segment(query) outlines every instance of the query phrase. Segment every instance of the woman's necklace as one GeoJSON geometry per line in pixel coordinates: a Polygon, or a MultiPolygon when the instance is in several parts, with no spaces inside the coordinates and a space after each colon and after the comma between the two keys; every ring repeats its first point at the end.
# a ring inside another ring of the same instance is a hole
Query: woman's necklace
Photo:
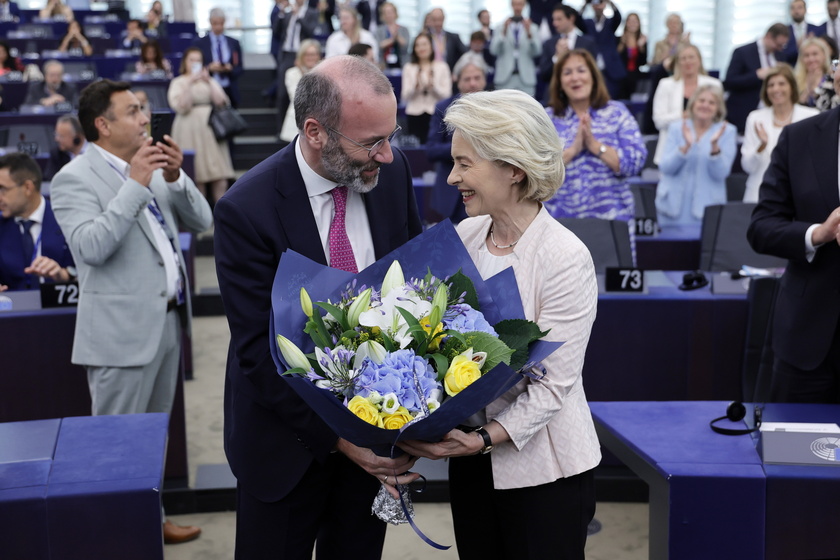
{"type": "Polygon", "coordinates": [[[492,225],[489,232],[492,244],[499,249],[506,249],[514,247],[518,243],[519,239],[507,245],[501,245],[497,244],[495,240],[492,225]]]}
{"type": "Polygon", "coordinates": [[[779,127],[783,127],[790,123],[793,115],[794,109],[793,111],[793,107],[785,119],[779,120],[776,118],[775,111],[773,114],[773,122],[774,126],[779,127]]]}

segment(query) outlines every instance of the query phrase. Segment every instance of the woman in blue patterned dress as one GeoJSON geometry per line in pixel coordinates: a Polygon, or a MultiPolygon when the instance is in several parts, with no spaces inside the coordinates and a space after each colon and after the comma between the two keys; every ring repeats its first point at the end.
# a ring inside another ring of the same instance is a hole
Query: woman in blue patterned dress
{"type": "Polygon", "coordinates": [[[641,172],[647,153],[636,119],[622,103],[611,101],[603,78],[593,58],[587,51],[576,49],[567,53],[556,62],[552,75],[548,113],[564,145],[564,162],[566,166],[566,180],[557,193],[545,206],[553,217],[594,218],[631,221],[634,217],[633,197],[627,179],[641,172]]]}

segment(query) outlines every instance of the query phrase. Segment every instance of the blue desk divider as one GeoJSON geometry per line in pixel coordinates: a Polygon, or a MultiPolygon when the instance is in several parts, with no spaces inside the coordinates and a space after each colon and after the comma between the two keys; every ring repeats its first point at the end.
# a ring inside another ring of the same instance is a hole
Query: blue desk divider
{"type": "Polygon", "coordinates": [[[162,482],[168,417],[165,413],[115,416],[81,417],[0,424],[0,519],[3,529],[0,533],[0,558],[25,558],[35,560],[66,560],[104,558],[119,558],[127,560],[163,559],[160,493],[162,482]]]}

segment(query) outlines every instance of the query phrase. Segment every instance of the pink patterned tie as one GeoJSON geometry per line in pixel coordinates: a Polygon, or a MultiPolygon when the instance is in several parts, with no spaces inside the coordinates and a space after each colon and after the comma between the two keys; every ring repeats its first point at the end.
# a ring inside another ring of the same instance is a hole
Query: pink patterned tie
{"type": "Polygon", "coordinates": [[[329,234],[330,267],[335,268],[357,274],[358,270],[352,248],[346,231],[345,224],[347,193],[347,186],[338,186],[331,191],[334,203],[334,216],[330,227],[329,234]]]}

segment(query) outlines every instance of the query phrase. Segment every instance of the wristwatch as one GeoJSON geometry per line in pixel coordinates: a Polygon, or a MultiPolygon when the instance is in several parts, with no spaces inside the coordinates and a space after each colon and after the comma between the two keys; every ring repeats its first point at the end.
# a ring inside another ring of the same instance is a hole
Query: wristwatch
{"type": "Polygon", "coordinates": [[[484,447],[478,452],[481,454],[486,454],[490,452],[493,448],[492,440],[487,430],[483,427],[479,427],[474,430],[482,437],[484,443],[484,447]]]}
{"type": "Polygon", "coordinates": [[[599,150],[598,157],[601,158],[606,153],[607,149],[606,145],[602,144],[601,144],[599,148],[599,150]]]}

